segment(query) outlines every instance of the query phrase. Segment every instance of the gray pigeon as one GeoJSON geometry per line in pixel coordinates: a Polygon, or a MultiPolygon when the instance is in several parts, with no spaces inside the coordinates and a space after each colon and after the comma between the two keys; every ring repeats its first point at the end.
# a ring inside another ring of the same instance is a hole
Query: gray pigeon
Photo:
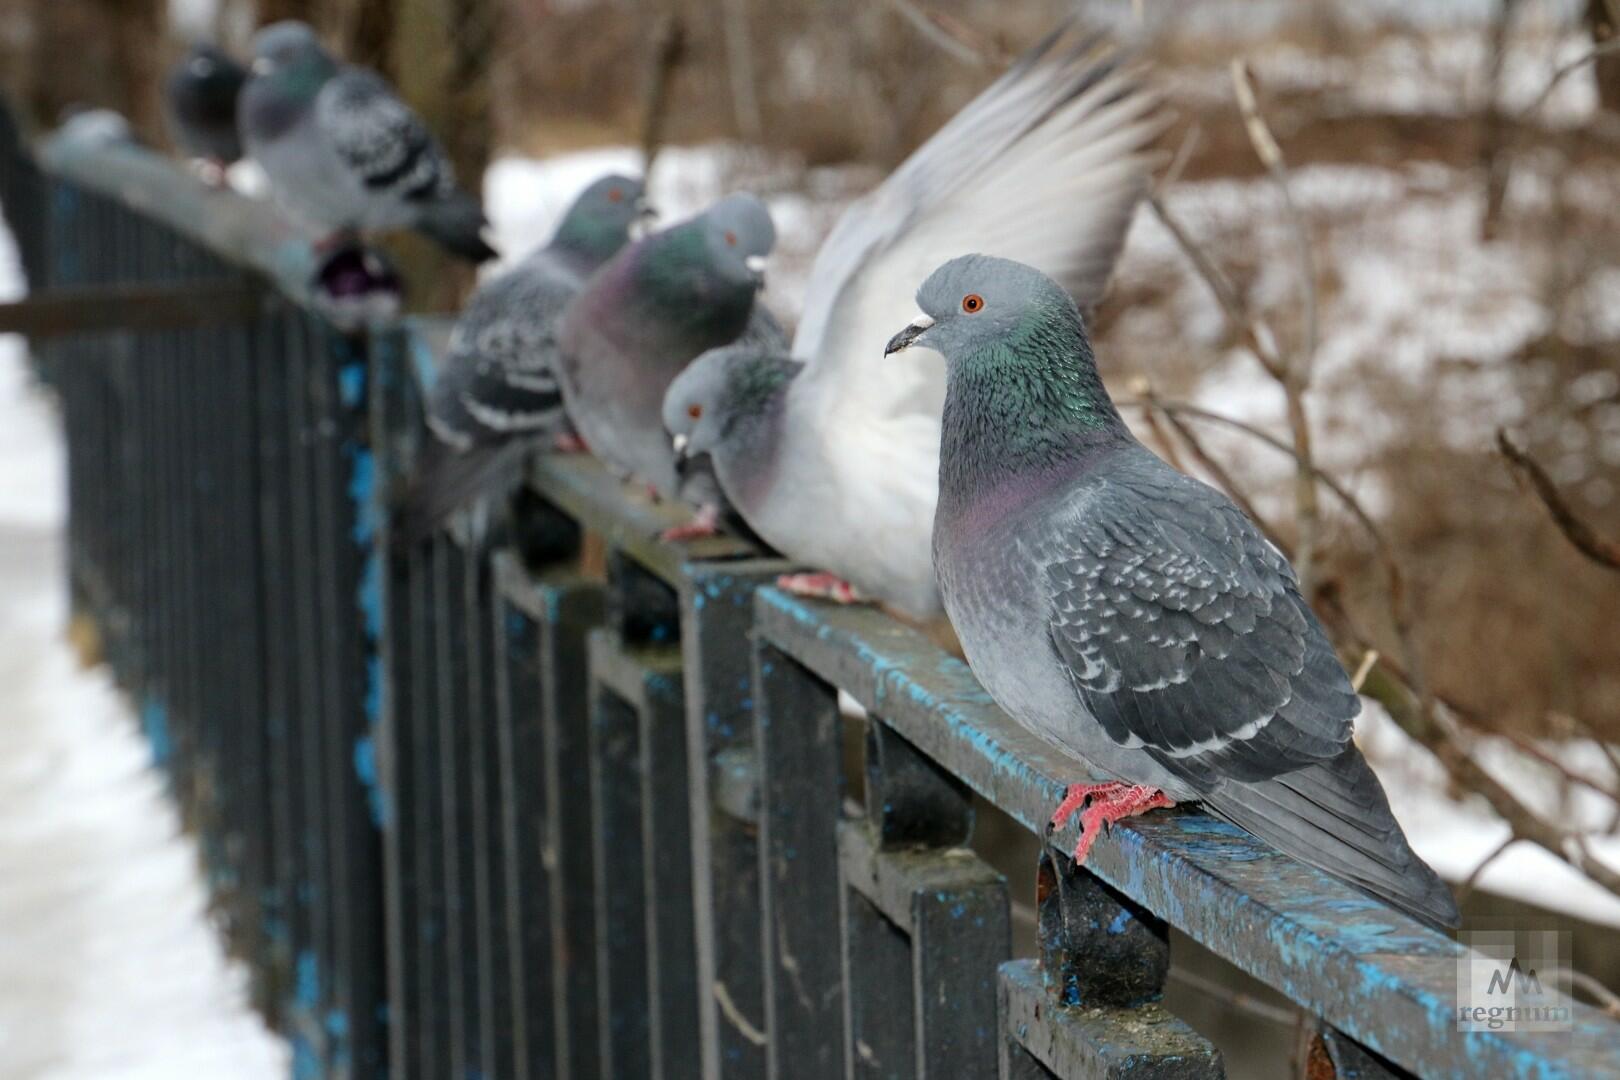
{"type": "Polygon", "coordinates": [[[248,76],[247,70],[226,52],[212,44],[201,42],[194,45],[170,72],[165,85],[165,109],[176,144],[187,155],[207,163],[221,172],[242,157],[242,147],[237,130],[238,97],[248,76]]]}
{"type": "Polygon", "coordinates": [[[914,285],[941,262],[965,251],[986,250],[1032,264],[1062,281],[1087,307],[1099,301],[1145,185],[1149,158],[1145,150],[1159,129],[1154,98],[1111,49],[1064,26],[1029,52],[934,135],[874,191],[847,210],[818,253],[790,355],[804,363],[797,376],[780,386],[772,414],[784,451],[770,458],[733,454],[730,476],[714,447],[720,480],[738,513],[768,542],[796,560],[826,572],[788,576],[780,583],[793,591],[847,601],[863,594],[924,618],[938,613],[939,599],[928,554],[936,494],[944,372],[936,360],[919,354],[872,364],[895,325],[911,315],[914,285]]]}
{"type": "Polygon", "coordinates": [[[608,174],[587,187],[566,212],[550,241],[511,269],[477,288],[452,330],[447,355],[427,400],[427,425],[439,442],[430,451],[409,496],[405,532],[411,538],[434,526],[538,444],[570,433],[555,375],[558,326],[563,310],[590,275],[627,243],[633,225],[648,213],[642,180],[608,174]]]}
{"type": "Polygon", "coordinates": [[[934,271],[916,295],[924,316],[890,339],[887,354],[918,345],[943,353],[947,373],[933,557],[944,604],[973,669],[995,700],[1019,723],[1085,762],[1108,781],[1072,787],[1053,819],[1057,826],[1083,805],[1077,860],[1083,860],[1101,825],[1156,807],[1192,800],[1280,849],[1432,924],[1455,927],[1459,914],[1448,888],[1408,846],[1375,776],[1350,739],[1360,703],[1284,557],[1224,495],[1170,467],[1136,440],[1120,417],[1098,375],[1077,307],[1059,285],[1035,269],[1004,259],[969,254],[934,271]]]}
{"type": "Polygon", "coordinates": [[[284,20],[262,30],[255,36],[252,75],[241,94],[237,122],[247,153],[264,168],[276,197],[292,214],[333,235],[372,230],[412,229],[425,234],[453,253],[480,263],[496,255],[481,235],[487,223],[478,200],[457,187],[450,161],[420,119],[375,72],[336,62],[306,23],[284,20]]]}
{"type": "Polygon", "coordinates": [[[683,496],[701,504],[711,497],[685,491],[670,440],[660,419],[666,388],[688,363],[707,350],[730,343],[751,329],[768,337],[775,326],[756,313],[756,295],[762,285],[764,260],[774,245],[775,231],[764,203],[749,194],[730,195],[696,217],[631,243],[596,273],[570,305],[563,319],[559,371],[569,418],[592,451],[612,468],[648,483],[663,497],[683,496]]]}

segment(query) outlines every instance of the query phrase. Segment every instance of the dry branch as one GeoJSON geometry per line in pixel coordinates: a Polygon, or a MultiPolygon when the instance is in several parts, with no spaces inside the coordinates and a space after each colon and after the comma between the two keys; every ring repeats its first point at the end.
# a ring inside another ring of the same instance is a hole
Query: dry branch
{"type": "Polygon", "coordinates": [[[1594,563],[1612,570],[1620,570],[1620,544],[1599,534],[1573,511],[1548,474],[1528,452],[1514,443],[1505,429],[1499,429],[1497,435],[1498,450],[1519,475],[1527,480],[1538,498],[1547,509],[1553,521],[1572,546],[1594,563]]]}

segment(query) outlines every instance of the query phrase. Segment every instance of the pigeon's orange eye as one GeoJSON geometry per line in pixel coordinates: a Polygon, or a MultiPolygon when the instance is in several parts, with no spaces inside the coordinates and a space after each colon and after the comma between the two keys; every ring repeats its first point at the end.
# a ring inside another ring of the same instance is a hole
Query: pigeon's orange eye
{"type": "Polygon", "coordinates": [[[984,306],[984,299],[978,294],[967,294],[962,301],[962,308],[964,312],[971,314],[980,311],[984,306]]]}
{"type": "Polygon", "coordinates": [[[737,242],[737,237],[735,233],[729,230],[724,233],[724,239],[728,246],[736,247],[737,242]]]}
{"type": "Polygon", "coordinates": [[[693,404],[687,407],[688,416],[693,419],[700,419],[704,408],[699,404],[693,404]]]}
{"type": "Polygon", "coordinates": [[[607,196],[610,202],[616,203],[621,202],[624,196],[622,190],[616,187],[609,190],[607,196]]]}

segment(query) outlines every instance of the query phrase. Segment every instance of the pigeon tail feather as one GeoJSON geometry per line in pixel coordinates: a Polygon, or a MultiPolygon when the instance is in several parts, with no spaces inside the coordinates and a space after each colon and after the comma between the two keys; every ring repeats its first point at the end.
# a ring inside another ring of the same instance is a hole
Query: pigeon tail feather
{"type": "Polygon", "coordinates": [[[1413,852],[1391,812],[1380,782],[1353,744],[1335,759],[1256,783],[1225,783],[1203,798],[1210,812],[1246,830],[1290,856],[1346,882],[1438,930],[1454,929],[1460,924],[1460,914],[1448,885],[1413,852]]]}
{"type": "Polygon", "coordinates": [[[416,226],[419,231],[452,253],[476,263],[482,263],[498,257],[498,253],[483,237],[488,222],[479,201],[465,192],[458,192],[452,195],[423,206],[416,226]]]}
{"type": "Polygon", "coordinates": [[[402,500],[396,523],[396,535],[405,546],[412,546],[425,539],[457,510],[479,494],[492,491],[516,475],[519,465],[536,443],[533,438],[480,444],[459,452],[439,442],[433,442],[402,500]]]}

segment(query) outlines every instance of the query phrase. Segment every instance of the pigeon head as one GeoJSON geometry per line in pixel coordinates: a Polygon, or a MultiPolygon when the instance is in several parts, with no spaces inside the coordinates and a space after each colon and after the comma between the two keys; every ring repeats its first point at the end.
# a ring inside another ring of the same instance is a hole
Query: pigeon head
{"type": "Polygon", "coordinates": [[[720,200],[700,216],[708,249],[715,263],[732,279],[742,275],[757,285],[763,285],[765,261],[775,245],[776,231],[768,210],[763,202],[753,195],[740,192],[720,200]]]}
{"type": "Polygon", "coordinates": [[[654,215],[645,197],[645,186],[642,180],[618,174],[609,174],[593,182],[575,200],[566,213],[557,231],[555,240],[559,245],[604,262],[628,241],[634,224],[654,215]]]}
{"type": "Polygon", "coordinates": [[[307,83],[317,88],[336,68],[336,62],[323,46],[312,27],[301,21],[285,20],[263,28],[254,36],[252,72],[256,76],[279,76],[295,83],[307,83]]]}
{"type": "Polygon", "coordinates": [[[1131,438],[1100,378],[1077,306],[1060,285],[1033,267],[999,258],[970,254],[945,263],[924,282],[916,297],[924,315],[894,336],[885,349],[887,355],[918,344],[943,354],[948,369],[941,452],[942,502],[964,490],[986,490],[1027,470],[1044,470],[1059,463],[1089,458],[1094,448],[1131,438]]]}
{"type": "Polygon", "coordinates": [[[670,384],[663,401],[662,418],[679,457],[688,458],[746,446],[761,429],[765,420],[781,403],[786,389],[804,365],[779,352],[756,344],[736,344],[707,351],[696,359],[670,384]]]}
{"type": "Polygon", "coordinates": [[[917,345],[942,353],[948,363],[973,357],[986,351],[999,352],[1032,334],[1050,330],[1084,336],[1076,304],[1055,281],[1029,265],[986,255],[965,255],[945,263],[926,279],[915,296],[923,315],[891,338],[884,351],[887,356],[917,345]]]}
{"type": "Polygon", "coordinates": [[[243,70],[230,56],[217,46],[207,42],[198,42],[191,47],[182,63],[182,71],[189,82],[200,86],[234,90],[243,80],[243,70]]]}

